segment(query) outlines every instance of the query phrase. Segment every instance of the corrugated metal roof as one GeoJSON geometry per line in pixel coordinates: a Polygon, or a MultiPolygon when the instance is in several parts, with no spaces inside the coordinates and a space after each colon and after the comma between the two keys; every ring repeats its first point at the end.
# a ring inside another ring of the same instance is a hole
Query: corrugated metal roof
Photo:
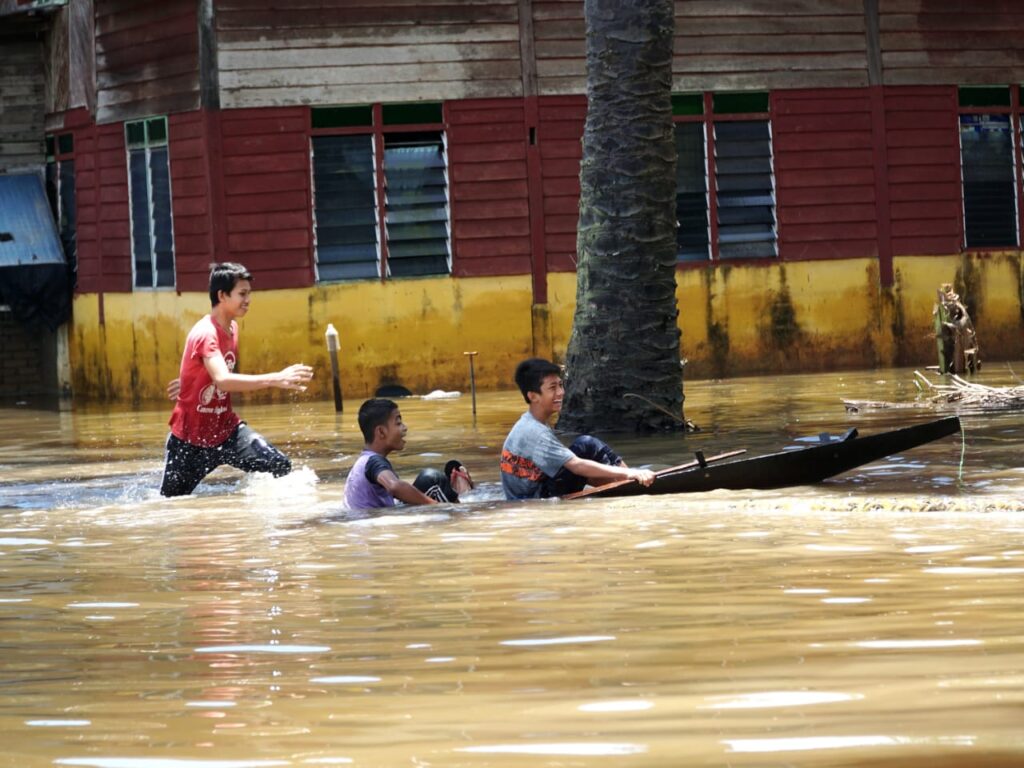
{"type": "Polygon", "coordinates": [[[53,217],[40,177],[34,174],[18,174],[14,175],[0,175],[0,267],[5,267],[55,263],[64,263],[65,259],[53,217]]]}

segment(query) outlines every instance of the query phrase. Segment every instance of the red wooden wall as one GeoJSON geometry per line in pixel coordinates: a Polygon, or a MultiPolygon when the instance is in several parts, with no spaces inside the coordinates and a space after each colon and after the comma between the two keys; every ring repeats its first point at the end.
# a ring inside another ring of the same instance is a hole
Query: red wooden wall
{"type": "Polygon", "coordinates": [[[959,253],[963,237],[962,197],[956,87],[889,87],[884,90],[885,117],[888,163],[887,172],[891,210],[893,250],[895,255],[959,253]]]}
{"type": "Polygon", "coordinates": [[[210,175],[208,163],[206,125],[203,113],[190,112],[169,116],[170,163],[175,262],[177,277],[176,284],[179,290],[205,290],[208,284],[209,264],[213,259],[214,245],[210,175]]]}
{"type": "MultiPolygon", "coordinates": [[[[948,254],[961,251],[962,222],[956,87],[948,86],[784,90],[772,92],[772,118],[780,260],[874,257],[884,265],[893,255],[948,254]]],[[[258,274],[261,289],[313,285],[312,198],[310,162],[310,114],[307,106],[172,113],[169,124],[174,231],[179,290],[204,290],[210,260],[238,260],[258,274]]],[[[583,96],[553,96],[536,99],[473,99],[446,103],[454,276],[478,276],[571,271],[575,268],[581,144],[587,102],[583,96]]],[[[79,292],[132,290],[126,159],[123,123],[93,125],[84,109],[65,114],[65,129],[74,133],[78,199],[79,292]]]]}
{"type": "Polygon", "coordinates": [[[310,151],[308,134],[309,112],[305,107],[227,110],[220,113],[221,169],[223,188],[223,260],[240,261],[259,276],[259,289],[309,286],[313,284],[310,151]]]}
{"type": "Polygon", "coordinates": [[[489,99],[452,102],[447,105],[449,169],[452,228],[453,274],[459,276],[486,274],[529,274],[531,269],[530,219],[527,173],[527,130],[524,120],[524,104],[520,99],[489,99]]]}
{"type": "Polygon", "coordinates": [[[582,151],[581,139],[586,115],[586,99],[583,95],[542,98],[539,109],[538,140],[540,145],[543,185],[544,242],[549,272],[572,271],[576,266],[576,235],[580,194],[579,168],[582,151]]]}
{"type": "Polygon", "coordinates": [[[772,127],[776,182],[777,217],[780,255],[786,260],[878,256],[878,239],[871,109],[867,88],[836,90],[805,90],[783,91],[774,93],[772,127]]]}

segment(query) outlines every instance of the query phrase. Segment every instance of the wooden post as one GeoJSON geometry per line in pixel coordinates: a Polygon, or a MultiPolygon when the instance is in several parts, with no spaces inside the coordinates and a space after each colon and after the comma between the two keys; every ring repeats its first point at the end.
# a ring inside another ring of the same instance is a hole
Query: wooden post
{"type": "Polygon", "coordinates": [[[343,411],[343,403],[340,382],[338,357],[339,349],[339,335],[333,325],[329,323],[325,335],[331,362],[333,385],[333,391],[335,410],[339,413],[343,411]]]}
{"type": "Polygon", "coordinates": [[[476,351],[463,352],[469,359],[470,382],[472,401],[472,412],[475,419],[475,417],[477,412],[476,401],[475,376],[474,365],[474,357],[479,353],[476,351]]]}

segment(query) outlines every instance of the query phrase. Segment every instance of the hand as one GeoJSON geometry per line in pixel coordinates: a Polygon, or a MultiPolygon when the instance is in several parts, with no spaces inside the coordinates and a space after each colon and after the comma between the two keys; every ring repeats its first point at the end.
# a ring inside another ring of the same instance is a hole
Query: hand
{"type": "Polygon", "coordinates": [[[280,388],[302,391],[306,391],[306,384],[311,380],[313,373],[313,369],[309,366],[302,364],[294,364],[278,372],[279,379],[276,385],[280,388]]]}
{"type": "Polygon", "coordinates": [[[180,379],[178,378],[173,379],[167,384],[166,389],[167,397],[172,401],[177,401],[180,393],[180,379]]]}
{"type": "Polygon", "coordinates": [[[650,470],[644,469],[630,469],[630,478],[637,481],[642,485],[646,487],[650,486],[654,481],[656,476],[655,473],[650,470]]]}

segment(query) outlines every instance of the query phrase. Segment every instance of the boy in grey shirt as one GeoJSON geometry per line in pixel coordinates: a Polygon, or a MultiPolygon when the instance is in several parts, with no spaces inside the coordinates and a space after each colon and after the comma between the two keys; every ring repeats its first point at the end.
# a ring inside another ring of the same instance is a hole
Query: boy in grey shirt
{"type": "Polygon", "coordinates": [[[561,444],[547,423],[551,416],[560,411],[564,394],[560,368],[549,361],[537,357],[521,361],[515,372],[515,380],[529,407],[505,439],[500,462],[502,486],[507,499],[547,498],[580,491],[587,484],[599,485],[617,480],[634,479],[647,487],[653,482],[654,473],[648,470],[629,468],[613,450],[600,440],[588,435],[580,435],[568,449],[561,444]]]}

